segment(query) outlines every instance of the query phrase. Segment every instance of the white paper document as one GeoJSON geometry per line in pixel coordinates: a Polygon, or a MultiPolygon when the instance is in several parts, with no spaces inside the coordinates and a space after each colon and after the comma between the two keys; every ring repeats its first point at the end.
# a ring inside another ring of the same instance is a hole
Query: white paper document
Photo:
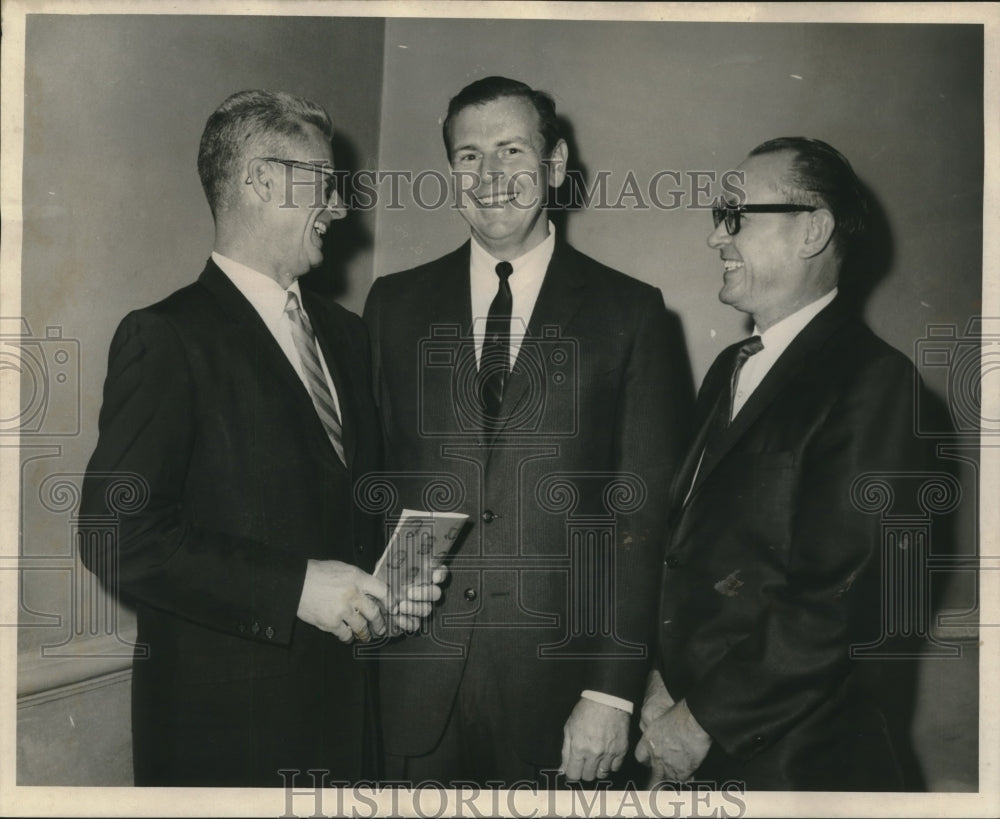
{"type": "Polygon", "coordinates": [[[431,583],[433,568],[441,564],[445,556],[455,543],[469,515],[458,513],[433,512],[404,509],[383,553],[372,574],[389,585],[389,600],[391,608],[396,601],[404,598],[407,586],[431,583]]]}

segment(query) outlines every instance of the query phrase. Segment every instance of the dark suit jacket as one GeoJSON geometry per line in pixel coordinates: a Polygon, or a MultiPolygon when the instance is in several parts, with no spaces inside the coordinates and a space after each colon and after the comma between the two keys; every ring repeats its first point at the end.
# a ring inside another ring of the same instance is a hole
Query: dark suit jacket
{"type": "Polygon", "coordinates": [[[401,756],[431,752],[440,738],[459,685],[469,648],[493,666],[503,713],[522,761],[542,766],[559,764],[563,725],[583,690],[591,689],[639,702],[655,635],[652,619],[665,521],[664,499],[681,453],[692,398],[688,365],[678,325],[670,320],[658,290],[604,266],[562,243],[557,243],[518,358],[503,397],[501,430],[494,441],[485,441],[478,428],[469,272],[470,244],[416,269],[377,279],[364,312],[372,334],[376,392],[386,437],[387,467],[399,507],[452,509],[468,513],[473,524],[452,558],[450,582],[424,636],[396,640],[382,652],[381,701],[386,751],[401,756]]]}
{"type": "Polygon", "coordinates": [[[308,558],[337,559],[371,568],[373,519],[358,513],[352,502],[352,478],[377,466],[379,435],[371,394],[367,334],[359,318],[311,293],[302,295],[341,401],[348,469],[340,463],[300,379],[252,306],[211,260],[197,282],[151,307],[131,313],[122,322],[112,342],[97,447],[90,462],[81,505],[82,557],[85,564],[136,606],[139,644],[149,646],[148,659],[135,659],[133,683],[133,737],[136,784],[283,785],[278,768],[325,768],[344,780],[360,777],[366,728],[367,673],[347,645],[295,618],[308,558]],[[118,518],[117,538],[102,542],[99,525],[109,514],[118,518]],[[119,491],[130,484],[136,487],[132,497],[119,491]]]}
{"type": "MultiPolygon", "coordinates": [[[[852,482],[864,472],[911,469],[920,463],[912,434],[914,373],[911,363],[836,303],[825,308],[791,343],[733,421],[713,460],[702,464],[687,505],[681,505],[703,446],[704,427],[689,453],[675,487],[671,542],[663,572],[660,661],[664,681],[675,699],[686,698],[694,716],[715,742],[696,778],[716,781],[739,780],[754,789],[893,789],[899,787],[899,772],[877,703],[877,663],[850,659],[850,646],[878,638],[880,626],[881,541],[879,516],[861,512],[852,497],[852,482]]],[[[699,418],[709,419],[716,401],[725,395],[737,344],[721,354],[705,378],[698,400],[699,418]]]]}

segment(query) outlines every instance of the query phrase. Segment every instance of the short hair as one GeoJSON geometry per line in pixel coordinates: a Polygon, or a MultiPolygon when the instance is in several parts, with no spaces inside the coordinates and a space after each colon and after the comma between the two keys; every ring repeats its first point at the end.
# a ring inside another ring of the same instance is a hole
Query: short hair
{"type": "Polygon", "coordinates": [[[442,126],[442,133],[446,149],[450,155],[451,151],[450,136],[450,127],[455,117],[463,110],[472,106],[480,106],[504,98],[512,97],[524,99],[532,105],[539,118],[539,131],[542,138],[546,158],[551,155],[562,135],[556,113],[555,101],[548,93],[533,89],[525,83],[500,76],[491,76],[476,81],[466,86],[450,100],[446,116],[442,126]]]}
{"type": "Polygon", "coordinates": [[[280,91],[246,90],[232,94],[209,117],[201,138],[197,163],[200,179],[214,217],[231,204],[233,188],[246,172],[251,152],[261,155],[280,155],[290,140],[306,136],[304,125],[310,124],[318,128],[327,140],[332,139],[332,124],[329,116],[323,108],[310,100],[280,91]]]}
{"type": "Polygon", "coordinates": [[[835,225],[831,240],[838,257],[842,260],[867,229],[867,199],[864,188],[847,159],[831,145],[820,140],[803,137],[781,137],[764,142],[752,150],[749,157],[785,151],[793,153],[789,176],[785,179],[788,196],[807,200],[801,203],[829,209],[834,218],[835,225]]]}

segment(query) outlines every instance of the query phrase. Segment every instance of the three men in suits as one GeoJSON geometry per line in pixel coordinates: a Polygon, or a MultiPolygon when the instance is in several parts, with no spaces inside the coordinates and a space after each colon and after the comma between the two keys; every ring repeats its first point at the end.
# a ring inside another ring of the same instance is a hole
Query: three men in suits
{"type": "Polygon", "coordinates": [[[851,489],[864,473],[898,473],[920,466],[913,436],[914,369],[905,357],[872,334],[838,299],[838,280],[851,243],[864,227],[865,211],[861,187],[847,160],[826,143],[803,138],[780,138],[758,145],[743,164],[745,200],[721,203],[707,244],[719,252],[724,272],[719,299],[754,318],[754,337],[724,350],[706,376],[696,405],[701,427],[672,491],[671,540],[664,558],[658,668],[650,677],[636,757],[652,765],[653,780],[739,781],[756,790],[890,790],[900,788],[900,771],[878,702],[877,664],[853,657],[851,649],[880,636],[881,522],[854,502],[851,489]]]}
{"type": "Polygon", "coordinates": [[[568,156],[551,97],[514,80],[491,76],[467,86],[450,103],[442,132],[456,183],[456,205],[471,228],[471,241],[438,260],[375,281],[364,312],[372,335],[376,394],[386,438],[386,469],[400,507],[433,503],[470,514],[472,525],[452,556],[450,585],[423,633],[387,645],[382,652],[380,688],[388,776],[404,781],[469,781],[493,785],[532,780],[550,786],[557,766],[570,780],[604,778],[620,767],[628,748],[630,713],[638,702],[656,632],[648,614],[655,608],[667,489],[679,460],[692,396],[686,356],[677,326],[669,318],[659,291],[584,256],[555,234],[544,208],[547,190],[562,184],[568,156]]]}
{"type": "MultiPolygon", "coordinates": [[[[333,221],[346,215],[333,183],[330,118],[319,105],[285,93],[249,91],[233,94],[210,116],[202,136],[197,166],[216,223],[215,249],[198,281],[123,319],[112,342],[97,446],[90,462],[80,509],[82,561],[136,607],[140,655],[134,664],[132,702],[134,774],[139,785],[283,786],[282,770],[322,769],[341,781],[372,775],[375,750],[369,671],[352,653],[351,642],[384,634],[386,586],[368,573],[381,546],[373,521],[353,504],[353,480],[378,467],[380,438],[371,388],[367,333],[359,317],[299,287],[298,278],[322,261],[324,237],[333,221]],[[108,519],[117,525],[117,537],[102,538],[108,519]]],[[[400,626],[413,629],[439,590],[427,584],[401,605],[400,626]]]]}

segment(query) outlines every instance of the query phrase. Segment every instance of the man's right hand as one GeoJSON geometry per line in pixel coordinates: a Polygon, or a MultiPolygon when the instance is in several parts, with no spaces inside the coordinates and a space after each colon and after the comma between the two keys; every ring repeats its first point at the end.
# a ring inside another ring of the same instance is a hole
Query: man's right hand
{"type": "Polygon", "coordinates": [[[382,611],[387,605],[388,588],[384,583],[355,566],[334,560],[319,561],[310,559],[308,563],[297,615],[301,620],[334,635],[343,642],[366,641],[385,634],[386,626],[382,611]]]}

